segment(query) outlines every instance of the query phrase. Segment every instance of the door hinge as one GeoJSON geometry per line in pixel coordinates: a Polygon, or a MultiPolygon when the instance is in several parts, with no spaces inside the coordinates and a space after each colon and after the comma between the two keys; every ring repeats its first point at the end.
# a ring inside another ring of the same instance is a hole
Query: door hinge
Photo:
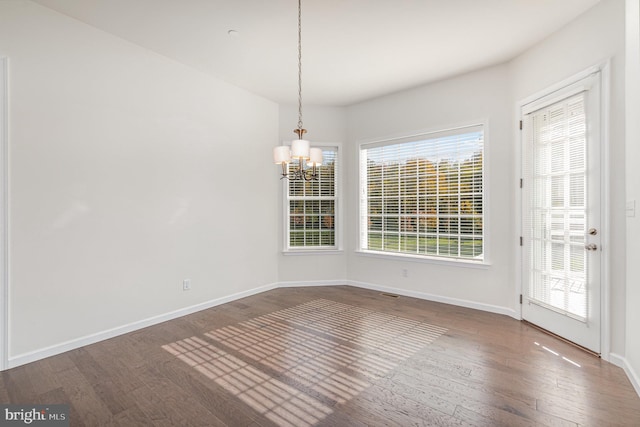
{"type": "Polygon", "coordinates": [[[524,303],[523,302],[523,296],[524,295],[520,294],[519,299],[520,304],[524,303]]]}
{"type": "Polygon", "coordinates": [[[521,235],[519,238],[520,246],[523,246],[523,238],[521,235]]]}
{"type": "Polygon", "coordinates": [[[519,182],[520,188],[523,188],[523,179],[521,178],[519,182]]]}
{"type": "Polygon", "coordinates": [[[523,122],[521,119],[519,122],[519,129],[522,130],[523,128],[523,122]]]}

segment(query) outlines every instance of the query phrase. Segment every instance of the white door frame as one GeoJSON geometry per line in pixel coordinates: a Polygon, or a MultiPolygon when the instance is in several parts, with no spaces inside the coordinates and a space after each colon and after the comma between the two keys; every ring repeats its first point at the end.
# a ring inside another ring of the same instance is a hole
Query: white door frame
{"type": "MultiPolygon", "coordinates": [[[[582,79],[595,72],[601,72],[601,136],[601,183],[601,221],[602,238],[601,243],[603,250],[602,255],[601,278],[601,357],[609,362],[610,354],[610,265],[610,216],[609,211],[610,201],[609,186],[610,180],[609,143],[610,81],[610,60],[600,63],[544,89],[517,102],[515,109],[515,117],[522,121],[522,107],[582,79]]],[[[517,125],[516,129],[515,166],[516,183],[515,210],[517,217],[515,224],[517,236],[523,236],[522,190],[519,184],[522,177],[522,171],[523,154],[522,147],[525,137],[517,125]]],[[[515,243],[516,263],[516,303],[518,318],[522,320],[522,308],[523,280],[522,276],[523,266],[522,246],[519,238],[515,243]]]]}
{"type": "Polygon", "coordinates": [[[8,63],[7,58],[0,57],[0,371],[8,369],[8,312],[9,306],[8,299],[9,295],[8,288],[8,163],[8,63]]]}

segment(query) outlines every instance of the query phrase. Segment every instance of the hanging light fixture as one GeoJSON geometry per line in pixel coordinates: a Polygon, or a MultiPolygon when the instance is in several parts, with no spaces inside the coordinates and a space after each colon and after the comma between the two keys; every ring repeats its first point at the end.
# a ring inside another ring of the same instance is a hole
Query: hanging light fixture
{"type": "Polygon", "coordinates": [[[298,0],[298,127],[293,132],[298,135],[298,139],[293,141],[290,147],[286,145],[279,146],[274,148],[274,162],[282,166],[281,180],[285,178],[292,180],[303,180],[305,181],[318,180],[318,174],[317,167],[321,165],[323,160],[322,155],[322,150],[319,148],[311,148],[308,140],[304,140],[303,136],[307,131],[303,128],[302,113],[302,71],[301,58],[302,54],[301,43],[301,0],[298,0]],[[287,164],[293,161],[298,163],[298,168],[291,172],[287,172],[287,164]],[[312,169],[305,168],[305,165],[310,168],[312,169]]]}

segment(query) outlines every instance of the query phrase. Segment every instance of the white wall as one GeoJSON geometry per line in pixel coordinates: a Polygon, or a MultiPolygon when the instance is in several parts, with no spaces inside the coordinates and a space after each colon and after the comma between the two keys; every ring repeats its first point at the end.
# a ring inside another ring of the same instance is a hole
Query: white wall
{"type": "Polygon", "coordinates": [[[349,227],[348,278],[353,281],[393,288],[406,293],[422,293],[437,299],[454,302],[464,300],[480,307],[500,312],[512,313],[519,310],[516,303],[517,260],[515,243],[519,234],[514,218],[517,211],[514,163],[519,162],[514,147],[518,139],[515,108],[517,102],[593,65],[611,59],[610,116],[610,187],[606,189],[611,202],[609,239],[611,300],[609,305],[611,314],[611,351],[624,355],[625,327],[625,289],[624,152],[624,31],[624,2],[609,0],[601,3],[562,29],[506,65],[489,68],[425,86],[348,107],[349,151],[348,193],[349,227]],[[393,259],[372,258],[354,252],[358,244],[358,198],[357,163],[359,142],[441,128],[474,120],[488,117],[487,170],[488,193],[487,222],[489,269],[474,269],[393,259]],[[404,269],[408,270],[408,278],[401,277],[404,269]]]}
{"type": "Polygon", "coordinates": [[[626,200],[635,202],[636,210],[635,217],[626,217],[627,233],[626,247],[627,251],[626,290],[626,358],[628,371],[634,380],[635,389],[640,395],[640,334],[638,330],[640,323],[640,265],[640,200],[640,139],[640,6],[638,0],[627,0],[626,29],[626,119],[626,200]]]}
{"type": "Polygon", "coordinates": [[[501,65],[348,107],[348,125],[349,135],[347,184],[348,210],[351,214],[348,221],[348,276],[350,280],[396,289],[403,292],[428,294],[453,302],[471,301],[473,305],[500,312],[513,314],[516,299],[513,278],[515,239],[512,233],[514,181],[513,176],[511,104],[509,96],[507,66],[501,65]],[[476,123],[487,119],[485,153],[487,190],[486,217],[487,253],[490,265],[484,268],[473,268],[432,263],[371,257],[354,252],[358,247],[358,152],[359,142],[393,136],[405,136],[422,131],[446,129],[455,125],[476,123]],[[409,277],[402,277],[405,268],[409,277]]]}
{"type": "MultiPolygon", "coordinates": [[[[317,255],[301,254],[279,254],[279,282],[297,282],[346,280],[346,252],[342,252],[317,255]]],[[[303,114],[304,127],[308,132],[305,136],[312,144],[333,143],[341,144],[343,150],[346,146],[347,129],[346,124],[346,109],[342,107],[332,107],[310,106],[304,105],[303,114]]],[[[292,131],[297,128],[298,116],[298,106],[280,105],[279,114],[280,142],[290,141],[298,137],[292,131]]],[[[278,225],[280,251],[284,246],[284,222],[279,220],[278,225]]],[[[283,205],[279,204],[279,214],[281,219],[283,214],[283,205]]],[[[274,179],[276,179],[279,168],[274,166],[274,179]]],[[[343,209],[343,219],[347,218],[347,212],[343,209]]],[[[344,162],[345,151],[339,162],[344,162]]],[[[343,226],[337,230],[345,232],[345,227],[343,226]]],[[[284,187],[280,186],[281,195],[284,187]]],[[[346,183],[343,178],[342,184],[346,183]]]]}
{"type": "Polygon", "coordinates": [[[608,254],[611,260],[609,282],[611,297],[609,306],[611,315],[610,336],[611,352],[624,355],[625,323],[625,221],[624,121],[624,2],[617,0],[610,0],[602,2],[544,41],[533,47],[510,63],[509,72],[511,79],[513,106],[517,102],[590,67],[611,58],[609,139],[610,147],[609,157],[610,179],[610,186],[604,190],[610,197],[610,221],[608,254]]]}
{"type": "Polygon", "coordinates": [[[275,104],[28,1],[12,0],[0,2],[0,55],[9,57],[10,77],[9,91],[10,207],[10,358],[193,305],[277,282],[277,206],[278,183],[270,159],[272,147],[278,143],[278,108],[275,104]],[[180,288],[183,278],[191,278],[193,290],[184,293],[180,288]],[[239,168],[248,166],[249,174],[239,168]]]}
{"type": "MultiPolygon", "coordinates": [[[[277,105],[28,1],[0,0],[0,56],[10,57],[10,354],[14,359],[43,348],[275,282],[351,280],[515,315],[516,311],[516,256],[514,150],[517,101],[607,58],[611,58],[611,246],[611,350],[626,357],[633,370],[640,372],[640,342],[631,326],[640,322],[636,308],[640,303],[640,273],[632,261],[640,254],[637,216],[625,222],[630,238],[625,242],[624,198],[640,200],[638,185],[624,185],[624,3],[617,0],[605,1],[512,62],[344,108],[305,106],[305,125],[313,142],[344,142],[345,253],[332,255],[282,256],[282,205],[278,169],[268,162],[272,147],[291,137],[298,120],[296,107],[277,105]],[[487,222],[489,267],[478,269],[431,263],[366,257],[355,252],[358,242],[358,142],[431,130],[487,119],[487,222]],[[193,291],[180,291],[183,278],[193,279],[193,291]],[[251,173],[242,173],[237,166],[249,166],[251,173]],[[631,262],[625,264],[625,246],[631,262]]],[[[638,116],[640,101],[639,64],[627,69],[628,88],[633,94],[627,106],[627,165],[640,162],[638,116]]],[[[640,184],[639,172],[627,167],[627,182],[640,184]]],[[[638,43],[637,15],[630,37],[638,43]]],[[[640,53],[631,49],[636,62],[640,53]]]]}

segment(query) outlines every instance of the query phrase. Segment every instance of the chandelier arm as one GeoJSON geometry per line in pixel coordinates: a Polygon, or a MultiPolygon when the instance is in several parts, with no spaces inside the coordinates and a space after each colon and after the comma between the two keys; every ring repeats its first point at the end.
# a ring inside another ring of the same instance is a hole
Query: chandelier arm
{"type": "Polygon", "coordinates": [[[281,180],[286,179],[296,181],[317,181],[319,178],[318,169],[315,164],[309,169],[304,169],[304,163],[303,159],[299,159],[299,165],[297,169],[291,172],[287,172],[286,165],[283,161],[282,165],[282,169],[281,180]]]}

